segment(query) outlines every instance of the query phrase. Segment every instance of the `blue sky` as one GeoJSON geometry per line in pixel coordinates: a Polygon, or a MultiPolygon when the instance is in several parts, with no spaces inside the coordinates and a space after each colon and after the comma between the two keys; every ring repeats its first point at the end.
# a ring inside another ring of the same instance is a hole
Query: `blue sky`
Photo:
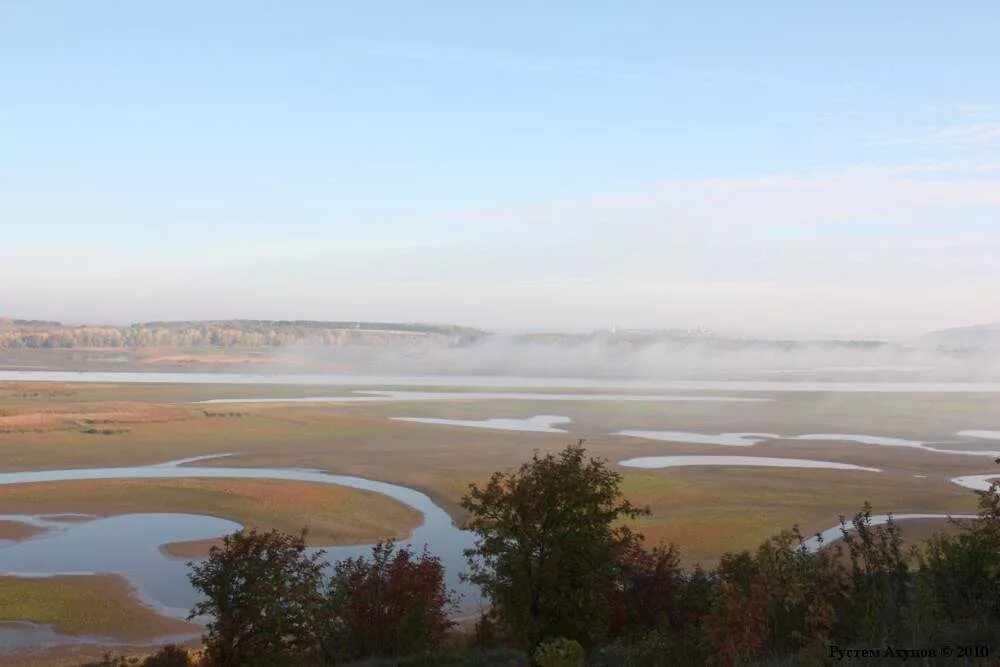
{"type": "Polygon", "coordinates": [[[94,321],[236,316],[451,321],[498,328],[683,327],[783,333],[906,335],[937,327],[1000,319],[1000,14],[997,3],[860,3],[362,2],[32,2],[0,3],[0,315],[94,321]]]}

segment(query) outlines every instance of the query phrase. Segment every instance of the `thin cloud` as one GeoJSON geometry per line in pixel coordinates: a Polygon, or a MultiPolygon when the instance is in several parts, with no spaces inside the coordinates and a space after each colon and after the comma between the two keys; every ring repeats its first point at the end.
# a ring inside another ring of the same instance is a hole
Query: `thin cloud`
{"type": "Polygon", "coordinates": [[[881,135],[873,138],[869,143],[878,146],[899,146],[912,145],[926,147],[963,147],[986,146],[1000,143],[1000,122],[995,121],[957,125],[951,125],[932,129],[920,134],[899,136],[891,135],[881,135]]]}

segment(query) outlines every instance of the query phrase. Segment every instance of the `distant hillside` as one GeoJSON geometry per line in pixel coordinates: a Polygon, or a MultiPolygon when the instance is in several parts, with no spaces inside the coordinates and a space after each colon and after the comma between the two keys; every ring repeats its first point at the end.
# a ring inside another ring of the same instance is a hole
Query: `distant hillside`
{"type": "Polygon", "coordinates": [[[155,347],[276,347],[298,344],[331,346],[354,345],[381,345],[414,342],[435,338],[451,342],[464,342],[478,339],[484,333],[475,329],[451,325],[435,325],[412,323],[387,323],[383,322],[231,320],[163,322],[148,322],[122,326],[87,325],[69,326],[53,322],[0,319],[0,348],[132,348],[155,347]]]}
{"type": "Polygon", "coordinates": [[[924,343],[947,350],[1000,350],[1000,322],[949,329],[928,333],[923,338],[924,343]]]}

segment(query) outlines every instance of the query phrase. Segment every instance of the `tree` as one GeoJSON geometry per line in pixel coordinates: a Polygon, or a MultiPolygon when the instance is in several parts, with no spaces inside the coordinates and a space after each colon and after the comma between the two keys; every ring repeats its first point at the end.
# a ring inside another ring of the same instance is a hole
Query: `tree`
{"type": "Polygon", "coordinates": [[[226,536],[222,548],[213,547],[206,562],[193,565],[189,577],[194,587],[207,597],[193,608],[190,618],[205,615],[210,617],[203,639],[208,663],[222,667],[288,664],[300,664],[305,657],[315,653],[317,647],[312,625],[321,602],[320,589],[323,573],[322,552],[311,555],[306,554],[305,533],[295,536],[275,531],[265,533],[249,530],[226,536]]]}
{"type": "Polygon", "coordinates": [[[535,456],[513,473],[496,472],[482,489],[473,483],[461,504],[472,516],[467,527],[479,535],[473,549],[466,550],[471,572],[469,576],[492,602],[492,612],[511,638],[532,652],[544,639],[565,638],[589,646],[604,637],[609,623],[619,554],[636,538],[628,529],[617,525],[621,518],[634,518],[646,512],[623,500],[619,487],[621,478],[601,460],[586,457],[581,441],[556,455],[535,456]]]}
{"type": "Polygon", "coordinates": [[[433,653],[440,647],[449,629],[454,625],[448,615],[454,606],[454,596],[447,591],[444,580],[444,569],[439,559],[425,551],[418,555],[409,547],[397,549],[392,541],[385,541],[373,546],[371,560],[360,557],[340,561],[335,565],[321,620],[320,640],[325,658],[330,665],[339,660],[351,660],[375,656],[394,657],[433,653]]]}
{"type": "Polygon", "coordinates": [[[619,558],[610,631],[616,640],[635,647],[636,652],[648,654],[640,656],[642,664],[659,665],[694,664],[702,662],[699,642],[702,632],[701,623],[707,615],[712,598],[712,581],[700,567],[686,572],[681,566],[679,553],[675,545],[657,546],[649,551],[637,540],[623,550],[619,558]]]}
{"type": "Polygon", "coordinates": [[[618,562],[611,632],[616,637],[633,638],[655,629],[680,628],[686,624],[686,611],[680,602],[685,584],[685,575],[681,568],[679,555],[675,545],[659,546],[647,551],[637,540],[622,550],[618,562]]]}
{"type": "Polygon", "coordinates": [[[684,665],[705,665],[710,663],[712,647],[707,638],[709,613],[718,594],[715,572],[705,570],[698,566],[688,570],[678,569],[676,548],[659,546],[650,551],[634,549],[627,553],[621,573],[612,630],[615,642],[600,648],[595,664],[628,667],[672,667],[684,665]]]}
{"type": "Polygon", "coordinates": [[[850,521],[853,532],[842,518],[843,541],[850,559],[850,599],[851,609],[849,615],[850,635],[874,644],[892,640],[900,627],[901,612],[906,608],[910,591],[911,578],[900,525],[890,517],[883,526],[873,525],[871,519],[872,506],[866,502],[861,510],[850,521]]]}
{"type": "Polygon", "coordinates": [[[994,482],[984,491],[979,491],[979,518],[975,520],[952,520],[958,530],[955,534],[940,533],[933,536],[927,541],[921,557],[919,576],[921,582],[931,589],[948,621],[955,622],[972,621],[990,623],[1000,620],[1000,484],[994,482]]]}
{"type": "Polygon", "coordinates": [[[844,572],[838,550],[807,551],[802,545],[802,538],[797,530],[783,532],[763,542],[754,554],[747,552],[724,554],[716,572],[716,584],[710,610],[705,620],[706,642],[710,650],[713,663],[726,665],[747,662],[765,656],[795,655],[804,660],[827,644],[835,628],[838,610],[845,600],[844,572]]]}

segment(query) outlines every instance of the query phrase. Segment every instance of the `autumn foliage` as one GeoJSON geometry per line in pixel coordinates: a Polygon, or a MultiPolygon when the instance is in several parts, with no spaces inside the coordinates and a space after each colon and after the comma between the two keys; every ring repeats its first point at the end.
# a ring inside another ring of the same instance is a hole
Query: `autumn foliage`
{"type": "Polygon", "coordinates": [[[278,531],[264,532],[249,530],[227,536],[222,548],[213,548],[207,561],[193,566],[190,577],[194,586],[206,596],[192,611],[191,617],[208,616],[203,663],[209,667],[229,667],[287,665],[332,665],[355,659],[434,653],[453,624],[448,616],[454,601],[444,584],[444,570],[436,557],[384,542],[373,547],[371,557],[338,561],[328,581],[322,551],[307,551],[303,534],[295,537],[278,531]]]}
{"type": "Polygon", "coordinates": [[[209,615],[203,663],[208,667],[236,665],[335,665],[367,660],[366,665],[468,665],[586,664],[595,667],[634,667],[826,664],[831,645],[848,648],[931,645],[996,646],[1000,638],[1000,488],[979,492],[980,518],[955,522],[955,531],[936,535],[921,545],[904,549],[901,526],[893,520],[877,526],[868,505],[842,522],[842,541],[810,549],[795,528],[764,541],[756,550],[724,554],[714,569],[684,568],[675,545],[648,546],[625,524],[643,512],[621,497],[618,474],[574,444],[557,455],[537,455],[514,472],[497,473],[483,487],[472,486],[463,503],[478,539],[469,553],[470,575],[490,604],[475,633],[465,634],[465,642],[480,647],[441,653],[454,631],[455,598],[445,587],[443,566],[435,556],[386,542],[375,545],[369,558],[351,558],[329,566],[318,552],[307,550],[301,536],[249,531],[233,535],[202,564],[194,567],[191,581],[207,596],[194,613],[209,615]],[[517,647],[520,658],[479,662],[483,646],[517,647]]]}
{"type": "Polygon", "coordinates": [[[324,653],[330,661],[376,656],[394,657],[429,654],[441,645],[448,631],[454,624],[448,617],[456,602],[445,586],[443,568],[438,558],[425,552],[417,555],[410,547],[397,549],[391,540],[375,545],[370,559],[356,558],[343,560],[336,563],[324,606],[324,626],[321,632],[321,642],[324,653]]]}

